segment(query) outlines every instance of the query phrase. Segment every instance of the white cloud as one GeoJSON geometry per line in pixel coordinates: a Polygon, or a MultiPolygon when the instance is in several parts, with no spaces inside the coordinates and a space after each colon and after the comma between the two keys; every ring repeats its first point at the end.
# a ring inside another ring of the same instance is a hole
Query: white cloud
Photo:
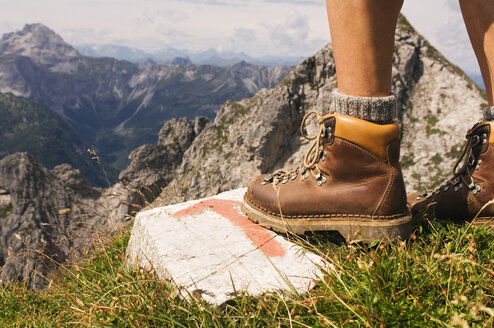
{"type": "Polygon", "coordinates": [[[241,42],[248,43],[256,40],[256,31],[252,29],[240,27],[234,29],[233,38],[236,40],[240,40],[241,42]]]}
{"type": "Polygon", "coordinates": [[[265,2],[276,3],[280,3],[298,6],[311,6],[324,7],[324,3],[323,1],[313,0],[264,0],[265,2]]]}
{"type": "Polygon", "coordinates": [[[445,0],[445,1],[444,5],[450,10],[457,13],[461,14],[461,10],[459,4],[460,3],[456,0],[445,0]]]}
{"type": "Polygon", "coordinates": [[[266,22],[261,22],[260,25],[267,31],[270,41],[274,47],[283,50],[284,53],[301,55],[304,49],[311,49],[312,53],[316,51],[329,41],[329,31],[326,29],[328,35],[327,39],[319,37],[320,33],[314,33],[309,24],[309,17],[305,14],[293,11],[288,15],[283,24],[272,25],[266,22]]]}

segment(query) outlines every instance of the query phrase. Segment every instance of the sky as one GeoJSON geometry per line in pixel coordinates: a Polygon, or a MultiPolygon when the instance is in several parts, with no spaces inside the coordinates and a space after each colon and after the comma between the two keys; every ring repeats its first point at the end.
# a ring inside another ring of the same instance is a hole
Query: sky
{"type": "MultiPolygon", "coordinates": [[[[114,44],[128,46],[151,52],[170,47],[195,51],[205,50],[211,48],[222,51],[244,52],[252,56],[277,55],[291,57],[312,55],[330,41],[330,37],[324,1],[319,0],[108,0],[0,0],[0,34],[19,30],[27,23],[43,23],[60,35],[69,43],[75,46],[89,44],[114,44]]],[[[450,60],[469,73],[478,73],[479,69],[465,30],[457,0],[406,0],[402,12],[416,29],[421,33],[450,60]]]]}

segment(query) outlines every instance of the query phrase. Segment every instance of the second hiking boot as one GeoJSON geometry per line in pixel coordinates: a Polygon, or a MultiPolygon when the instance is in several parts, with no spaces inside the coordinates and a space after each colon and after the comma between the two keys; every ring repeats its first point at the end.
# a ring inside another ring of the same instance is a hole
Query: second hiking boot
{"type": "Polygon", "coordinates": [[[313,231],[339,231],[348,242],[362,241],[367,243],[381,240],[388,241],[408,238],[411,232],[411,216],[407,208],[405,187],[399,162],[400,136],[399,126],[395,124],[380,125],[349,116],[334,114],[323,116],[318,112],[312,111],[307,114],[302,122],[302,133],[308,139],[314,141],[304,158],[304,163],[297,168],[289,171],[279,171],[271,175],[254,177],[250,182],[242,204],[242,210],[253,221],[279,232],[292,232],[298,234],[313,231]],[[319,127],[316,136],[307,136],[303,130],[306,120],[311,115],[317,116],[319,127]]]}
{"type": "Polygon", "coordinates": [[[466,134],[467,142],[463,153],[453,169],[453,177],[438,188],[432,192],[419,195],[412,207],[412,214],[428,213],[441,220],[464,221],[473,220],[473,225],[487,225],[494,226],[494,204],[489,202],[494,199],[494,122],[482,122],[477,124],[466,134]]]}

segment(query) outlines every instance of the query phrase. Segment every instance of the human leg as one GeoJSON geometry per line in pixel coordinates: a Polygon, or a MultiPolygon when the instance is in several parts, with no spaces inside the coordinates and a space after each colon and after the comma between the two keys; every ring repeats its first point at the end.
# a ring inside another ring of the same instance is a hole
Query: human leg
{"type": "Polygon", "coordinates": [[[494,106],[494,57],[494,0],[459,0],[465,23],[470,39],[473,48],[477,57],[488,96],[489,106],[494,106]]]}
{"type": "Polygon", "coordinates": [[[365,1],[359,0],[326,0],[327,10],[336,67],[339,91],[346,95],[366,97],[385,97],[390,95],[391,89],[391,80],[392,58],[394,46],[394,33],[399,13],[404,0],[386,0],[384,5],[382,0],[369,0],[365,1]]]}

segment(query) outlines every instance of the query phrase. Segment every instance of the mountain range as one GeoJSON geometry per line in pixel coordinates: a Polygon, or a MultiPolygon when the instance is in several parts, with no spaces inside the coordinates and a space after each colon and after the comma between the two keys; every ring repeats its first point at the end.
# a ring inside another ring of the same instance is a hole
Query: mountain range
{"type": "MultiPolygon", "coordinates": [[[[145,65],[139,65],[128,61],[105,57],[101,58],[84,56],[54,32],[42,24],[31,24],[24,27],[21,31],[5,34],[0,41],[0,93],[8,93],[33,101],[50,109],[59,115],[78,136],[86,148],[96,149],[108,167],[112,182],[118,173],[128,165],[127,157],[131,150],[143,144],[155,142],[157,134],[164,122],[172,118],[184,116],[190,118],[200,115],[212,118],[227,99],[240,99],[251,96],[260,89],[273,87],[289,72],[289,67],[270,68],[241,62],[229,67],[220,67],[208,65],[194,65],[189,63],[155,64],[149,62],[145,65]]],[[[58,164],[69,160],[60,157],[58,164]]],[[[7,152],[19,150],[12,149],[7,152]]]]}
{"type": "Polygon", "coordinates": [[[300,57],[289,57],[271,56],[253,57],[248,55],[243,52],[219,51],[211,49],[195,52],[170,48],[163,49],[156,52],[149,52],[125,46],[109,44],[89,44],[87,45],[74,46],[80,53],[86,56],[99,57],[109,57],[138,63],[142,63],[150,60],[156,63],[169,63],[177,58],[187,58],[192,63],[199,65],[230,66],[243,61],[253,64],[270,67],[291,66],[295,66],[304,58],[300,57]]]}

